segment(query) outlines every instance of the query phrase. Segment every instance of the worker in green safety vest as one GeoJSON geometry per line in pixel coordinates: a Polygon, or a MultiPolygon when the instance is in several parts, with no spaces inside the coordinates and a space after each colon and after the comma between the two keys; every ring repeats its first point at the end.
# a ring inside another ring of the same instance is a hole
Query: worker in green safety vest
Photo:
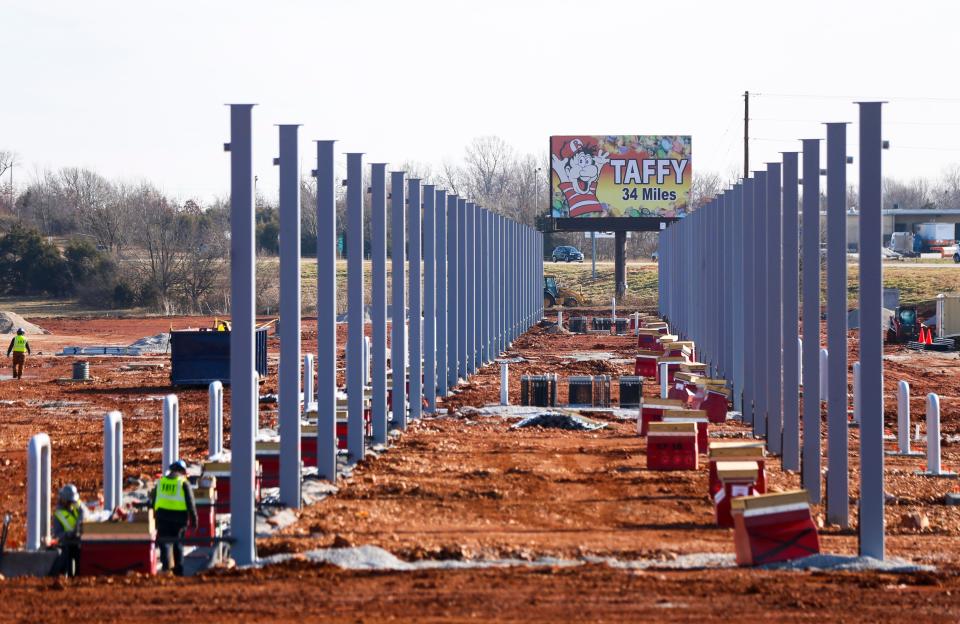
{"type": "Polygon", "coordinates": [[[8,348],[7,355],[9,358],[12,351],[13,357],[12,366],[14,379],[22,379],[24,365],[27,353],[31,353],[30,346],[24,334],[24,328],[18,328],[16,335],[12,339],[8,348]]]}
{"type": "Polygon", "coordinates": [[[55,573],[64,574],[71,576],[75,574],[80,551],[79,536],[85,516],[85,508],[81,501],[76,486],[72,484],[67,484],[60,490],[57,505],[53,515],[52,527],[52,537],[56,540],[60,553],[55,566],[55,573]]]}
{"type": "Polygon", "coordinates": [[[197,527],[198,519],[192,488],[186,476],[186,464],[180,459],[170,465],[167,472],[157,483],[152,496],[157,522],[157,535],[160,548],[160,560],[164,570],[170,570],[171,550],[173,561],[173,572],[180,577],[183,573],[183,538],[185,530],[188,526],[197,527]]]}

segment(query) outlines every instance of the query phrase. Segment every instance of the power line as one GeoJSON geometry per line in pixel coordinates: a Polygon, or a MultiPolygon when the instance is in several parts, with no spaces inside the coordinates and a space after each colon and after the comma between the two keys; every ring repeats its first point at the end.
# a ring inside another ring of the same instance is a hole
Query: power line
{"type": "MultiPolygon", "coordinates": [[[[941,122],[915,121],[896,121],[884,120],[883,125],[905,125],[928,126],[960,126],[960,122],[953,122],[949,121],[941,122]]],[[[823,124],[822,120],[812,119],[798,119],[784,118],[762,117],[751,117],[751,121],[779,122],[782,123],[812,123],[823,124]]]]}
{"type": "MultiPolygon", "coordinates": [[[[895,143],[890,146],[890,151],[903,150],[926,151],[955,152],[960,152],[960,147],[953,148],[949,147],[931,146],[901,145],[895,143]]],[[[756,141],[778,143],[796,142],[800,140],[796,138],[751,137],[750,138],[751,141],[756,141]]],[[[854,150],[859,149],[859,144],[855,142],[846,143],[848,150],[854,150]]]]}
{"type": "Polygon", "coordinates": [[[935,103],[945,103],[960,104],[960,98],[934,97],[912,96],[878,96],[870,97],[850,95],[808,94],[756,93],[751,91],[751,95],[766,97],[817,99],[842,99],[860,101],[875,100],[890,101],[911,101],[935,103]]]}

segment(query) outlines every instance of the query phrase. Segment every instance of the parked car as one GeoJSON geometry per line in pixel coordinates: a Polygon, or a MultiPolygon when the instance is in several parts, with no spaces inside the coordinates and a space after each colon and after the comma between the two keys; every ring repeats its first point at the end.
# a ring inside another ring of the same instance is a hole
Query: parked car
{"type": "Polygon", "coordinates": [[[563,261],[570,262],[576,261],[581,262],[585,261],[583,253],[573,246],[557,246],[552,253],[552,258],[553,262],[563,261]]]}

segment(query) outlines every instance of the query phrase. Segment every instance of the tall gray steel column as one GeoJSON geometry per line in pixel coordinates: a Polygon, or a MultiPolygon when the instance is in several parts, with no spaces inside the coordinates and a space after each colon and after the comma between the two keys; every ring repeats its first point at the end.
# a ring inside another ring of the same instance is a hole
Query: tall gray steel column
{"type": "Polygon", "coordinates": [[[467,272],[467,285],[465,305],[467,312],[466,342],[467,346],[466,371],[465,377],[476,372],[477,364],[477,330],[478,324],[477,289],[478,281],[477,276],[480,263],[477,257],[477,206],[472,202],[466,202],[466,257],[465,264],[467,272]]]}
{"type": "Polygon", "coordinates": [[[437,319],[436,324],[437,335],[436,342],[436,360],[437,392],[439,396],[446,397],[448,389],[448,336],[447,313],[448,306],[447,293],[447,244],[446,191],[439,189],[436,193],[435,236],[436,240],[436,295],[435,302],[437,319]]]}
{"type": "Polygon", "coordinates": [[[860,102],[859,163],[860,213],[859,228],[860,390],[859,403],[861,424],[860,437],[861,481],[859,515],[859,554],[883,560],[885,555],[883,426],[884,422],[883,383],[882,266],[881,258],[882,234],[881,120],[882,102],[877,102],[860,102]]]}
{"type": "Polygon", "coordinates": [[[232,329],[230,336],[231,415],[231,485],[230,502],[232,512],[230,534],[233,540],[231,552],[238,565],[250,565],[256,561],[254,483],[255,457],[255,439],[258,427],[258,393],[255,354],[255,222],[253,198],[252,131],[252,104],[234,104],[229,106],[231,135],[229,145],[231,172],[231,307],[232,329]]]}
{"type": "Polygon", "coordinates": [[[406,234],[406,205],[404,187],[404,171],[393,171],[391,175],[391,193],[390,197],[391,223],[391,292],[392,296],[391,315],[392,424],[393,428],[405,429],[407,424],[406,389],[406,292],[405,288],[406,234]]]}
{"type": "Polygon", "coordinates": [[[468,275],[469,271],[467,246],[468,234],[468,216],[467,201],[462,198],[458,198],[458,213],[458,292],[457,296],[458,318],[458,378],[466,379],[469,373],[468,368],[469,355],[468,326],[470,322],[471,313],[468,307],[468,275]]]}
{"type": "Polygon", "coordinates": [[[337,392],[337,367],[336,318],[337,313],[336,260],[336,216],[334,140],[317,141],[317,168],[314,173],[317,183],[317,369],[317,459],[318,475],[332,483],[336,482],[338,448],[336,430],[337,392]]]}
{"type": "Polygon", "coordinates": [[[371,408],[373,443],[378,444],[386,444],[388,439],[387,370],[387,257],[386,163],[373,163],[371,167],[371,203],[370,207],[371,235],[371,261],[372,283],[371,301],[372,343],[372,401],[371,408]]]}
{"type": "Polygon", "coordinates": [[[802,205],[802,310],[803,330],[802,367],[804,383],[803,402],[803,438],[801,468],[801,483],[808,492],[811,503],[819,504],[821,500],[821,412],[819,384],[820,316],[820,222],[819,211],[820,189],[820,139],[803,139],[802,144],[803,155],[802,182],[803,186],[802,205]]]}
{"type": "MultiPolygon", "coordinates": [[[[280,125],[279,130],[279,148],[280,278],[280,331],[281,347],[278,378],[278,426],[280,437],[280,503],[297,510],[301,503],[301,453],[300,449],[301,395],[300,377],[301,367],[301,340],[300,225],[300,180],[298,139],[299,125],[280,125]]],[[[312,397],[304,397],[304,404],[309,403],[312,397]]]]}
{"type": "Polygon", "coordinates": [[[421,246],[422,242],[421,227],[422,202],[420,179],[408,179],[408,207],[409,291],[410,326],[409,333],[410,370],[409,374],[410,402],[410,419],[419,419],[422,415],[422,304],[422,285],[421,281],[422,259],[421,246]]]}
{"type": "Polygon", "coordinates": [[[481,208],[480,212],[481,224],[481,236],[482,244],[480,251],[482,266],[481,271],[482,275],[481,292],[482,296],[481,311],[482,328],[480,333],[481,339],[480,351],[481,355],[481,364],[486,364],[490,358],[490,333],[489,329],[490,323],[490,300],[489,283],[491,255],[489,247],[489,211],[481,208]]]}
{"type": "Polygon", "coordinates": [[[741,196],[742,208],[742,229],[741,240],[742,244],[743,298],[744,327],[743,336],[743,351],[744,375],[741,383],[742,399],[742,415],[744,423],[752,425],[754,420],[756,360],[755,349],[757,317],[754,305],[756,282],[756,218],[753,208],[753,179],[746,177],[743,181],[743,191],[741,196]]]}
{"type": "Polygon", "coordinates": [[[365,322],[364,305],[364,191],[361,153],[347,153],[347,190],[348,302],[348,334],[347,351],[350,355],[347,360],[346,376],[348,400],[348,462],[352,464],[363,460],[365,455],[364,388],[364,326],[365,322]]]}
{"type": "Polygon", "coordinates": [[[733,209],[731,213],[731,224],[733,233],[731,238],[732,262],[731,274],[732,278],[733,290],[731,301],[731,308],[734,312],[732,353],[733,357],[733,407],[735,411],[744,412],[742,397],[744,373],[744,348],[745,342],[743,298],[744,285],[743,274],[743,228],[740,223],[744,220],[743,211],[743,179],[734,188],[733,209]]]}
{"type": "Polygon", "coordinates": [[[452,194],[447,197],[447,329],[446,333],[448,345],[447,352],[447,391],[455,387],[458,379],[460,341],[459,332],[459,220],[459,198],[452,194]]]}
{"type": "Polygon", "coordinates": [[[766,241],[770,234],[768,226],[769,218],[766,202],[767,173],[759,170],[755,174],[754,193],[754,211],[757,216],[757,248],[756,252],[757,264],[756,271],[757,285],[754,291],[757,311],[757,325],[755,329],[757,336],[755,342],[757,362],[756,375],[754,380],[756,401],[754,412],[753,430],[755,435],[766,438],[769,388],[765,384],[767,368],[769,364],[766,340],[769,317],[769,303],[765,295],[770,260],[767,256],[766,241]]]}
{"type": "Polygon", "coordinates": [[[495,253],[497,260],[497,322],[498,344],[497,348],[498,354],[504,353],[506,349],[506,278],[507,267],[505,253],[505,219],[497,214],[496,223],[495,253]]]}
{"type": "Polygon", "coordinates": [[[434,412],[436,408],[436,287],[436,249],[435,240],[436,192],[435,185],[424,185],[423,230],[424,261],[423,300],[424,334],[423,338],[424,350],[424,391],[428,412],[434,412]]]}
{"type": "Polygon", "coordinates": [[[798,264],[798,152],[783,152],[783,254],[782,277],[783,299],[782,334],[783,356],[783,430],[782,467],[786,470],[796,471],[800,469],[799,381],[798,352],[798,303],[799,289],[798,264]]]}
{"type": "Polygon", "coordinates": [[[827,447],[828,461],[827,484],[827,522],[846,528],[849,522],[848,457],[847,314],[846,205],[846,123],[827,123],[827,347],[829,352],[828,369],[828,416],[827,447]]]}
{"type": "Polygon", "coordinates": [[[781,280],[782,244],[781,163],[769,163],[767,170],[767,204],[766,208],[768,217],[767,240],[767,289],[765,296],[768,303],[767,346],[767,406],[768,410],[767,423],[768,450],[772,453],[779,455],[782,449],[782,288],[781,280]]]}

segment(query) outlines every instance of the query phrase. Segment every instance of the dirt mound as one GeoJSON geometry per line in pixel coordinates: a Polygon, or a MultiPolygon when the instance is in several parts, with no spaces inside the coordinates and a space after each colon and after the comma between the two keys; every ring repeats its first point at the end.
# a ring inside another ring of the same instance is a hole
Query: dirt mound
{"type": "Polygon", "coordinates": [[[18,314],[8,311],[0,311],[0,334],[15,334],[19,328],[22,328],[27,335],[36,335],[49,334],[49,332],[27,321],[18,314]]]}

